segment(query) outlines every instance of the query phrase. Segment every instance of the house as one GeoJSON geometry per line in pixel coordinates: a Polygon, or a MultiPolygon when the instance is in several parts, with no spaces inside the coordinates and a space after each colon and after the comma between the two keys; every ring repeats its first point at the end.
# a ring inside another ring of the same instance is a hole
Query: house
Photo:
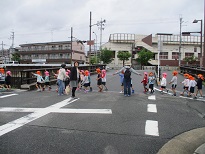
{"type": "Polygon", "coordinates": [[[18,45],[21,47],[20,48],[18,52],[20,55],[20,63],[24,64],[39,63],[47,63],[54,64],[65,63],[69,64],[72,62],[77,61],[82,64],[84,64],[85,60],[85,48],[83,44],[83,43],[77,41],[73,41],[72,44],[71,44],[71,41],[62,41],[60,42],[56,42],[36,43],[24,44],[18,45]],[[72,49],[71,51],[71,46],[72,45],[72,49]]]}

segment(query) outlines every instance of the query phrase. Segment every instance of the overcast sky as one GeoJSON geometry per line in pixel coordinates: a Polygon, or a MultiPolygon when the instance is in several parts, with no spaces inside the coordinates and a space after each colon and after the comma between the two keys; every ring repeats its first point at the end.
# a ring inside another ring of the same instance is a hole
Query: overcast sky
{"type": "MultiPolygon", "coordinates": [[[[182,17],[184,22],[183,24],[182,31],[200,31],[200,23],[194,24],[192,23],[194,19],[204,19],[204,0],[0,0],[0,43],[3,41],[5,45],[4,48],[9,48],[11,45],[11,39],[9,39],[13,30],[15,34],[15,39],[14,43],[16,48],[20,44],[56,41],[65,41],[70,40],[70,28],[73,27],[73,36],[78,39],[83,40],[89,40],[89,20],[90,10],[92,13],[92,24],[96,24],[101,18],[106,20],[105,26],[103,32],[102,41],[106,43],[109,39],[109,35],[115,33],[123,33],[144,34],[146,35],[160,33],[168,33],[179,34],[179,18],[182,17]]],[[[93,26],[92,29],[97,35],[98,43],[100,39],[100,31],[97,26],[93,26]]],[[[92,32],[92,38],[95,39],[95,36],[92,32]]]]}

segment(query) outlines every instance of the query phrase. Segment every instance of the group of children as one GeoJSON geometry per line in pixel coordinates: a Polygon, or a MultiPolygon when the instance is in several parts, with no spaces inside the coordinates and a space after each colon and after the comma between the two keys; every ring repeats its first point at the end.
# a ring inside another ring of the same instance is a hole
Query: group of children
{"type": "Polygon", "coordinates": [[[184,73],[184,78],[185,78],[183,82],[180,82],[184,84],[183,91],[181,94],[183,97],[185,92],[186,92],[188,97],[189,97],[193,96],[196,100],[198,92],[200,93],[200,97],[198,98],[203,98],[202,93],[202,83],[204,79],[203,75],[202,74],[198,74],[196,78],[191,75],[190,75],[186,73],[185,75],[184,73]],[[196,92],[195,91],[195,87],[197,87],[196,92]]]}
{"type": "MultiPolygon", "coordinates": [[[[81,91],[82,90],[86,93],[90,92],[92,91],[91,82],[90,72],[87,70],[79,70],[79,76],[77,91],[81,91]]],[[[104,86],[106,91],[108,90],[106,86],[106,71],[107,70],[98,68],[96,69],[97,75],[97,87],[99,88],[99,92],[102,92],[103,90],[103,86],[104,86]]],[[[66,73],[66,75],[69,77],[65,79],[65,93],[67,93],[66,90],[67,89],[71,87],[69,86],[70,78],[69,80],[70,70],[67,70],[66,73]]],[[[58,70],[56,75],[54,72],[54,76],[58,77],[58,70]]],[[[36,79],[38,80],[38,78],[36,79]]],[[[38,83],[38,81],[36,82],[38,83]]]]}
{"type": "Polygon", "coordinates": [[[96,77],[97,83],[97,87],[98,85],[99,91],[97,92],[102,92],[103,91],[103,87],[105,87],[105,91],[108,91],[108,89],[106,85],[106,70],[103,68],[102,70],[99,68],[96,69],[97,75],[97,79],[96,77]]]}
{"type": "Polygon", "coordinates": [[[46,77],[43,78],[40,71],[35,72],[37,73],[33,73],[31,74],[37,77],[36,87],[38,92],[39,91],[40,92],[45,90],[47,86],[49,91],[51,90],[50,81],[50,76],[49,72],[45,70],[44,75],[46,77]]]}
{"type": "MultiPolygon", "coordinates": [[[[181,94],[183,97],[185,92],[186,92],[188,97],[194,96],[192,97],[196,98],[198,93],[200,94],[200,98],[202,98],[202,83],[204,79],[203,75],[202,74],[198,74],[196,79],[191,75],[186,73],[185,75],[184,73],[184,81],[180,82],[180,83],[184,84],[183,91],[181,94]],[[195,91],[195,87],[197,87],[196,92],[195,91]]],[[[48,87],[49,92],[51,90],[50,81],[50,76],[49,72],[45,70],[44,75],[44,79],[42,76],[40,71],[35,72],[37,73],[31,73],[38,78],[37,79],[36,85],[37,91],[43,91],[48,87]]],[[[83,88],[85,93],[89,92],[87,91],[92,91],[91,82],[90,72],[87,70],[84,71],[82,69],[80,72],[78,84],[78,88],[76,89],[80,90],[83,88]]],[[[151,94],[154,93],[154,84],[156,79],[155,79],[153,71],[148,74],[149,73],[145,72],[144,71],[144,76],[142,81],[144,89],[144,93],[150,91],[151,94]],[[148,87],[147,89],[147,85],[149,85],[148,87]]],[[[109,90],[108,89],[106,85],[106,71],[107,70],[98,68],[96,69],[97,75],[97,87],[99,88],[99,92],[103,92],[103,87],[105,87],[105,91],[109,90]]],[[[4,88],[4,87],[8,90],[12,89],[11,88],[11,71],[7,71],[5,77],[5,74],[4,69],[0,69],[0,76],[1,80],[4,76],[4,83],[1,83],[0,88],[4,88]]],[[[178,72],[173,70],[172,74],[173,76],[169,84],[171,84],[171,88],[173,92],[173,96],[176,96],[177,78],[178,72]]],[[[167,83],[167,73],[162,73],[161,88],[160,87],[162,95],[163,94],[165,89],[168,94],[167,83]]],[[[68,76],[65,80],[65,90],[70,87],[69,86],[70,81],[69,76],[70,74],[70,70],[66,70],[66,75],[68,76]]],[[[124,73],[123,70],[120,74],[119,72],[121,87],[121,92],[119,93],[123,93],[124,88],[123,81],[124,77],[124,73]]],[[[134,93],[134,90],[132,86],[132,79],[131,82],[132,93],[134,93]]],[[[53,73],[56,78],[58,75],[58,71],[57,74],[53,73]]]]}
{"type": "MultiPolygon", "coordinates": [[[[200,97],[198,98],[203,98],[202,93],[202,82],[204,79],[203,75],[202,74],[198,74],[197,77],[197,79],[191,75],[186,73],[185,75],[184,73],[184,77],[185,79],[180,83],[184,84],[183,88],[183,92],[180,95],[184,96],[185,91],[187,93],[187,97],[191,97],[192,95],[196,100],[198,92],[200,93],[200,97]],[[196,94],[195,91],[195,87],[197,87],[196,94]]],[[[173,76],[170,82],[168,83],[173,85],[171,87],[171,88],[173,92],[173,96],[176,96],[177,79],[177,77],[178,72],[177,71],[173,71],[172,74],[173,76]]],[[[168,73],[162,73],[161,87],[161,91],[162,95],[164,92],[162,91],[166,90],[168,94],[168,89],[166,88],[167,80],[166,82],[167,74],[168,73]]]]}
{"type": "Polygon", "coordinates": [[[142,81],[140,82],[143,83],[144,90],[144,94],[145,93],[149,91],[150,88],[150,92],[151,94],[154,93],[154,88],[155,78],[153,72],[151,72],[150,71],[149,76],[148,78],[148,73],[146,72],[144,72],[144,76],[142,81]],[[149,85],[149,89],[147,87],[148,83],[149,85]]]}
{"type": "Polygon", "coordinates": [[[2,89],[11,90],[11,71],[7,71],[5,76],[5,72],[3,68],[1,68],[0,71],[0,88],[2,89]]]}
{"type": "MultiPolygon", "coordinates": [[[[183,97],[185,92],[186,92],[188,97],[189,97],[193,96],[196,100],[198,92],[200,93],[200,97],[198,98],[203,98],[202,93],[202,82],[204,79],[203,75],[202,74],[198,74],[196,80],[193,76],[186,73],[185,75],[184,73],[184,78],[185,78],[183,82],[180,83],[184,84],[183,91],[181,94],[183,97]],[[197,87],[196,93],[195,91],[195,87],[197,87]]],[[[142,81],[140,82],[143,83],[144,91],[145,93],[149,91],[150,88],[150,90],[151,95],[154,91],[153,86],[154,88],[155,77],[153,76],[153,72],[150,72],[148,78],[148,73],[146,72],[144,72],[144,76],[142,81]],[[149,89],[148,90],[147,85],[149,85],[149,89]]],[[[171,89],[173,93],[173,96],[176,96],[177,78],[178,71],[173,71],[172,74],[173,76],[169,84],[171,84],[171,89]]],[[[160,87],[162,95],[164,92],[165,89],[167,94],[169,91],[167,88],[167,73],[162,73],[161,88],[160,87]]]]}

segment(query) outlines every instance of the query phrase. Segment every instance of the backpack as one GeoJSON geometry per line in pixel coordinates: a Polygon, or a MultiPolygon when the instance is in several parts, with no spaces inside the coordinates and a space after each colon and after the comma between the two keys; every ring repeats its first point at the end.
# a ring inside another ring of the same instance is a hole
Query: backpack
{"type": "Polygon", "coordinates": [[[124,73],[124,78],[127,79],[131,79],[131,73],[130,68],[126,68],[126,71],[124,73]]]}

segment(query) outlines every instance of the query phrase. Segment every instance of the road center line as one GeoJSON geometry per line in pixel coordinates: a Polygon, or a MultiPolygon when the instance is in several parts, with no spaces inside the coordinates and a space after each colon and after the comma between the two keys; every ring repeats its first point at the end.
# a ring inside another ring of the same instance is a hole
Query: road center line
{"type": "Polygon", "coordinates": [[[146,121],[145,130],[145,134],[148,135],[155,136],[159,136],[158,125],[158,121],[148,120],[146,121]]]}
{"type": "Polygon", "coordinates": [[[8,94],[10,95],[6,95],[0,96],[0,98],[4,98],[16,95],[19,95],[17,94],[8,94]]]}
{"type": "Polygon", "coordinates": [[[148,104],[147,107],[147,112],[150,112],[157,113],[157,111],[156,104],[148,104]]]}

